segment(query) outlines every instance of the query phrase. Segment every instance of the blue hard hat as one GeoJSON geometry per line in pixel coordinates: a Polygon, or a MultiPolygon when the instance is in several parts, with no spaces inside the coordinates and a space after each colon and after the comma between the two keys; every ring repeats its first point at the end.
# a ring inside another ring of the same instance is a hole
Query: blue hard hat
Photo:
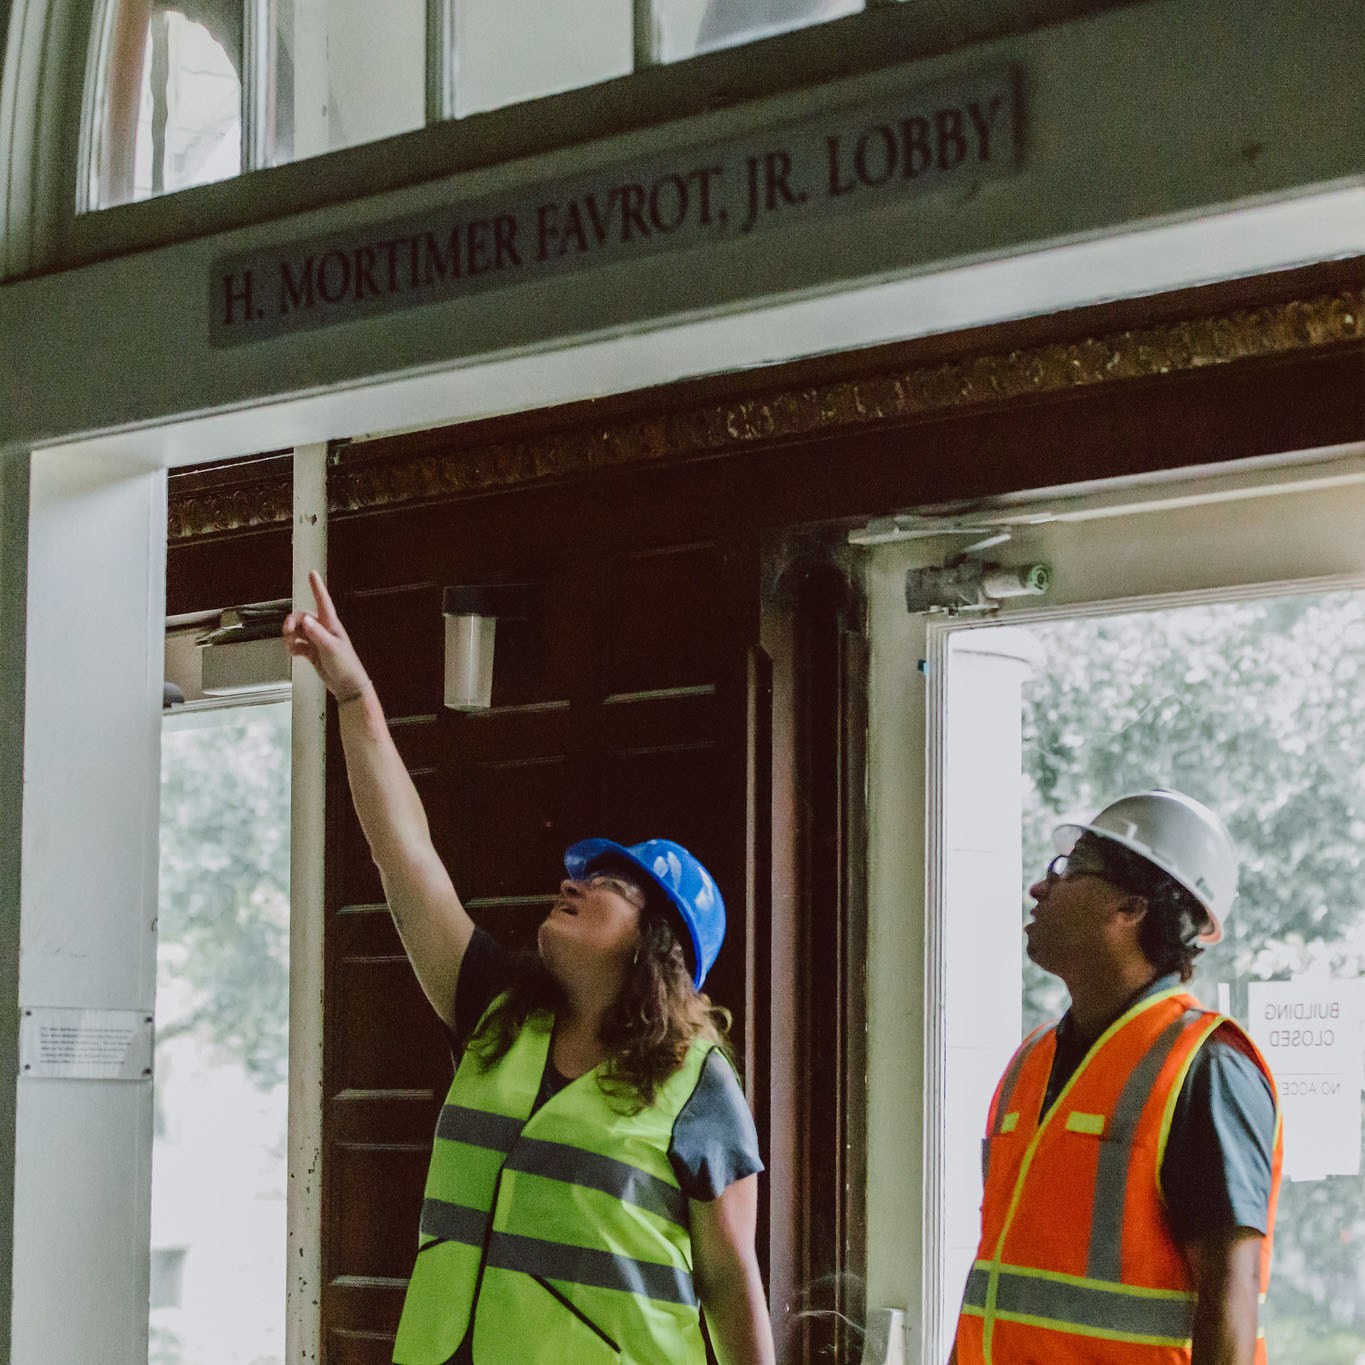
{"type": "Polygon", "coordinates": [[[723,898],[708,870],[687,850],[672,840],[655,838],[628,847],[606,838],[592,838],[575,843],[564,852],[564,864],[570,878],[578,879],[602,865],[621,861],[643,873],[647,886],[658,888],[684,929],[678,935],[696,987],[700,988],[715,960],[724,939],[726,922],[723,898]]]}

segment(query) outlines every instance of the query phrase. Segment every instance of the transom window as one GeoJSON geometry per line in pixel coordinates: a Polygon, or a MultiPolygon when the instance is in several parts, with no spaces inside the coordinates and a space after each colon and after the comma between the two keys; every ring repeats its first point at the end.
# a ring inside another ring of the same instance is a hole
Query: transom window
{"type": "Polygon", "coordinates": [[[98,209],[171,192],[419,129],[430,122],[466,116],[625,76],[644,66],[672,62],[861,11],[868,0],[572,0],[388,0],[381,6],[365,0],[181,0],[173,6],[150,0],[105,0],[94,62],[84,209],[98,209]]]}

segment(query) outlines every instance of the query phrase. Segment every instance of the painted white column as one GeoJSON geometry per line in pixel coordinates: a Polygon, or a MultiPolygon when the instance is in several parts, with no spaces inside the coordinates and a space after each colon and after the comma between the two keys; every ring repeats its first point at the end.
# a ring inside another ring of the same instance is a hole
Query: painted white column
{"type": "MultiPolygon", "coordinates": [[[[153,1013],[155,991],[160,749],[166,517],[165,473],[115,466],[86,457],[55,453],[35,455],[31,468],[21,853],[19,1006],[96,1008],[153,1013]]],[[[152,1087],[150,1077],[128,1081],[19,1078],[15,1151],[12,1363],[18,1365],[144,1365],[147,1358],[152,1087]]]]}
{"type": "MultiPolygon", "coordinates": [[[[293,671],[292,702],[289,1133],[286,1361],[315,1362],[320,1356],[323,964],[326,691],[312,666],[298,664],[293,671]]],[[[315,444],[295,450],[293,497],[293,598],[295,608],[314,608],[306,576],[310,568],[325,573],[327,539],[326,444],[315,444]]]]}

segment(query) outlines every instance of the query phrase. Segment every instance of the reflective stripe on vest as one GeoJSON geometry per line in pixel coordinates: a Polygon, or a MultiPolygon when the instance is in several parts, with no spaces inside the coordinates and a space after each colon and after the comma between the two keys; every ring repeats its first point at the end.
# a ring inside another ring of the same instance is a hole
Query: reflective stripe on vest
{"type": "MultiPolygon", "coordinates": [[[[1230,1021],[1202,1010],[1193,998],[1175,989],[1142,999],[1097,1040],[1045,1116],[1039,1116],[1057,1043],[1051,1026],[1035,1032],[1015,1054],[1000,1083],[990,1113],[981,1248],[966,1285],[957,1339],[959,1365],[1005,1365],[1023,1358],[1067,1362],[1092,1359],[1096,1341],[1104,1341],[1106,1361],[1188,1361],[1196,1300],[1189,1266],[1169,1230],[1159,1185],[1160,1167],[1175,1101],[1195,1054],[1214,1030],[1230,1021]]],[[[1273,1185],[1278,1185],[1280,1148],[1277,1124],[1273,1185]]],[[[1263,1252],[1263,1278],[1269,1275],[1269,1237],[1263,1252]]],[[[1248,1052],[1266,1069],[1248,1040],[1248,1052]]]]}
{"type": "MultiPolygon", "coordinates": [[[[1143,1289],[1001,1264],[996,1281],[995,1312],[998,1318],[1105,1339],[1155,1345],[1189,1347],[1196,1297],[1190,1292],[1143,1289]]],[[[992,1269],[991,1262],[977,1262],[970,1273],[962,1312],[984,1317],[992,1269]]]]}
{"type": "Polygon", "coordinates": [[[487,1070],[467,1051],[439,1116],[420,1222],[419,1251],[404,1306],[393,1359],[401,1365],[444,1365],[469,1333],[479,1365],[527,1365],[555,1361],[677,1361],[700,1365],[706,1360],[692,1275],[688,1205],[667,1158],[675,1121],[695,1089],[712,1044],[695,1042],[682,1067],[658,1090],[655,1104],[631,1116],[600,1090],[595,1072],[572,1082],[531,1114],[548,1055],[553,1019],[546,1014],[529,1019],[505,1056],[487,1070]]]}

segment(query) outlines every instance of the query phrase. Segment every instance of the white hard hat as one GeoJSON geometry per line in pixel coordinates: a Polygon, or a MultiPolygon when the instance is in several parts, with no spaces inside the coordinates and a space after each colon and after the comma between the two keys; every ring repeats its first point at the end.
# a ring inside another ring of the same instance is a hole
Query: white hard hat
{"type": "Polygon", "coordinates": [[[1211,944],[1222,938],[1222,922],[1236,893],[1237,859],[1231,838],[1219,816],[1201,803],[1181,793],[1158,789],[1123,797],[1104,808],[1090,824],[1070,823],[1059,826],[1053,834],[1058,851],[1069,853],[1084,833],[1111,840],[1147,859],[1191,893],[1205,909],[1210,923],[1198,934],[1201,941],[1211,944]]]}

